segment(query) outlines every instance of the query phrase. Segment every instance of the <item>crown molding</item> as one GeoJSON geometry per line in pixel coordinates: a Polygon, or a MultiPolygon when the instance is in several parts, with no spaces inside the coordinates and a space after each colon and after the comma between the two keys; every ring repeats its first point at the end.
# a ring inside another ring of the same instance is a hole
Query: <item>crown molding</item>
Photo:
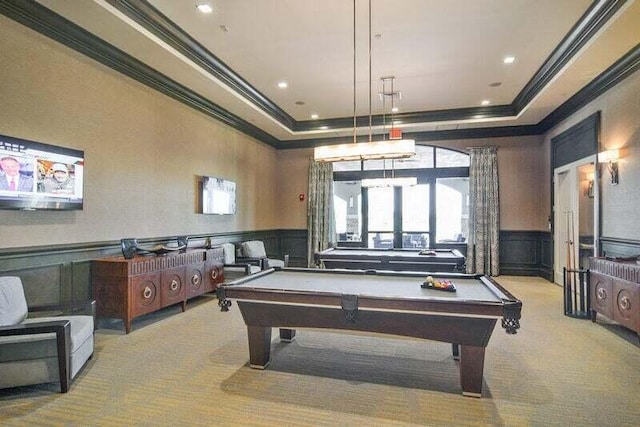
{"type": "MultiPolygon", "coordinates": [[[[342,143],[349,138],[319,138],[299,140],[279,140],[261,129],[155,70],[36,2],[32,0],[3,0],[0,4],[0,13],[109,67],[277,149],[312,147],[321,143],[342,143]]],[[[249,84],[219,59],[144,0],[106,0],[113,6],[215,76],[274,119],[294,132],[317,130],[319,126],[340,129],[353,127],[353,117],[310,121],[297,121],[290,116],[249,84]]],[[[432,122],[473,120],[479,118],[501,118],[517,116],[597,32],[628,0],[598,0],[593,3],[510,105],[465,108],[397,114],[395,118],[409,124],[432,122]]],[[[421,141],[443,139],[480,138],[542,134],[637,70],[640,64],[640,45],[637,45],[613,65],[536,125],[406,133],[404,135],[421,141]]],[[[360,127],[369,126],[369,116],[358,116],[355,123],[360,127]]],[[[382,114],[371,117],[373,126],[381,126],[385,122],[382,114]]]]}
{"type": "Polygon", "coordinates": [[[276,145],[278,140],[264,131],[173,80],[85,30],[79,26],[32,0],[2,0],[0,4],[0,13],[86,56],[178,101],[269,145],[276,145]]]}

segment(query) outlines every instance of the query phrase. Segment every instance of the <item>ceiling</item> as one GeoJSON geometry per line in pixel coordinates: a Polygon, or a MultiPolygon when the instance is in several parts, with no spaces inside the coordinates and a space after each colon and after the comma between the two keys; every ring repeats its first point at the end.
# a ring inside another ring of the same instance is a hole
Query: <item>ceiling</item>
{"type": "Polygon", "coordinates": [[[0,11],[126,74],[278,148],[310,146],[322,139],[337,141],[352,138],[355,105],[359,136],[388,130],[392,120],[407,134],[462,135],[464,130],[478,134],[539,133],[580,107],[623,76],[638,68],[640,45],[640,2],[631,0],[370,0],[356,0],[355,25],[353,0],[266,0],[40,0],[0,6],[0,11]],[[393,103],[399,111],[391,115],[391,95],[380,99],[381,77],[393,76],[393,103]],[[209,3],[214,13],[204,14],[195,9],[197,3],[209,3]],[[508,55],[516,58],[510,65],[502,62],[508,55]],[[278,87],[280,80],[288,83],[286,90],[278,87]]]}

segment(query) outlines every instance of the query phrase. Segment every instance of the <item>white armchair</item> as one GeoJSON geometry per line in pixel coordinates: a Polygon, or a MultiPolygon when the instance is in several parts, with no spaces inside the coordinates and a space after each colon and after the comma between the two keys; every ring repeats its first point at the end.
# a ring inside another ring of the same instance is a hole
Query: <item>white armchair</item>
{"type": "MultiPolygon", "coordinates": [[[[32,318],[28,318],[28,309],[20,277],[0,277],[0,388],[5,388],[53,382],[59,382],[62,394],[67,392],[72,381],[93,354],[94,348],[94,315],[78,315],[32,318]]],[[[60,306],[41,307],[47,311],[58,310],[60,306]]],[[[95,307],[92,301],[88,308],[93,312],[95,307]]]]}
{"type": "Polygon", "coordinates": [[[224,243],[222,245],[224,256],[224,276],[226,281],[231,281],[236,279],[239,277],[256,273],[261,271],[261,267],[257,261],[247,261],[240,263],[236,261],[236,246],[232,243],[224,243]]]}
{"type": "Polygon", "coordinates": [[[252,241],[246,241],[240,244],[241,254],[242,252],[242,258],[238,258],[238,260],[258,260],[261,264],[262,269],[265,269],[273,267],[287,267],[289,255],[285,255],[285,259],[283,260],[268,258],[266,252],[263,241],[254,240],[252,241]]]}

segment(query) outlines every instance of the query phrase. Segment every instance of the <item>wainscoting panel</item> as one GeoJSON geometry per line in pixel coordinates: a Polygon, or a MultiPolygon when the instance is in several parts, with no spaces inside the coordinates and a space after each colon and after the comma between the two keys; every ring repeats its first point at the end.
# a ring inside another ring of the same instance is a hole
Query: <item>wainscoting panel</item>
{"type": "Polygon", "coordinates": [[[520,231],[500,230],[500,274],[507,275],[516,275],[541,276],[548,279],[548,275],[547,270],[551,272],[550,239],[550,233],[539,231],[520,231]]]}
{"type": "Polygon", "coordinates": [[[282,251],[283,255],[289,255],[289,266],[294,267],[307,267],[307,237],[308,235],[307,230],[281,230],[280,235],[282,251]]]}
{"type": "MultiPolygon", "coordinates": [[[[28,304],[32,306],[55,304],[70,301],[79,301],[93,298],[91,282],[91,260],[121,255],[120,241],[112,241],[62,245],[41,246],[37,247],[0,249],[0,275],[11,275],[18,276],[22,279],[28,304]]],[[[268,257],[284,259],[284,254],[290,255],[290,266],[302,267],[306,266],[306,248],[307,230],[262,230],[189,236],[189,248],[201,248],[210,245],[214,246],[227,242],[238,243],[249,240],[263,240],[268,257]]],[[[143,248],[164,244],[176,243],[176,236],[156,238],[138,239],[138,245],[143,248]]]]}
{"type": "Polygon", "coordinates": [[[91,270],[91,261],[89,260],[72,261],[70,265],[71,269],[71,282],[73,286],[69,289],[70,293],[69,297],[64,299],[66,300],[70,299],[74,301],[78,301],[87,300],[92,298],[92,290],[90,282],[85,279],[90,276],[91,270]]]}
{"type": "MultiPolygon", "coordinates": [[[[111,256],[121,256],[120,242],[97,242],[69,245],[56,245],[41,247],[0,249],[0,275],[15,275],[22,278],[29,305],[35,306],[82,300],[93,298],[91,283],[91,260],[111,256]]],[[[500,231],[500,267],[502,275],[521,275],[542,276],[549,280],[552,269],[551,252],[551,239],[548,232],[534,231],[500,231]]],[[[189,236],[189,248],[196,248],[211,245],[215,246],[227,242],[238,243],[248,240],[263,240],[268,257],[283,259],[285,254],[289,255],[289,265],[293,267],[306,267],[307,237],[307,229],[288,229],[286,230],[272,230],[250,231],[189,236]]],[[[603,245],[612,256],[623,256],[640,253],[640,242],[632,242],[609,239],[603,245]]],[[[176,236],[152,239],[139,239],[138,244],[142,247],[152,247],[160,244],[175,243],[176,236]]],[[[456,247],[464,252],[466,247],[456,247]]]]}
{"type": "Polygon", "coordinates": [[[541,251],[540,264],[539,276],[544,278],[550,281],[553,281],[553,250],[551,234],[550,232],[540,232],[541,237],[540,240],[540,247],[541,251]]]}
{"type": "Polygon", "coordinates": [[[600,238],[600,252],[602,256],[613,257],[623,257],[640,256],[640,241],[604,237],[600,238]]]}
{"type": "Polygon", "coordinates": [[[6,275],[16,275],[22,278],[25,295],[28,305],[43,305],[55,303],[59,303],[63,298],[63,284],[62,277],[64,273],[64,264],[60,263],[32,268],[12,271],[1,274],[6,275]]]}

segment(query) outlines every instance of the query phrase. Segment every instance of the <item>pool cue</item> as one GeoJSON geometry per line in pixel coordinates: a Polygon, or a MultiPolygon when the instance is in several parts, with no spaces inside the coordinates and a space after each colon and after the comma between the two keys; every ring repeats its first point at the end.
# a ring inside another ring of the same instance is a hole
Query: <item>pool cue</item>
{"type": "Polygon", "coordinates": [[[566,294],[565,309],[566,313],[570,313],[571,309],[572,280],[571,271],[571,259],[570,236],[570,212],[568,209],[566,212],[566,258],[565,262],[566,266],[566,273],[565,277],[566,283],[566,294]]]}
{"type": "Polygon", "coordinates": [[[573,269],[577,267],[575,257],[575,252],[573,249],[575,237],[575,227],[573,211],[570,211],[570,229],[569,227],[570,235],[570,241],[569,239],[571,249],[570,254],[570,263],[572,271],[571,274],[573,286],[573,307],[576,311],[578,308],[578,296],[580,280],[579,279],[579,275],[575,277],[575,270],[573,269]],[[576,280],[572,279],[576,278],[576,280]]]}

